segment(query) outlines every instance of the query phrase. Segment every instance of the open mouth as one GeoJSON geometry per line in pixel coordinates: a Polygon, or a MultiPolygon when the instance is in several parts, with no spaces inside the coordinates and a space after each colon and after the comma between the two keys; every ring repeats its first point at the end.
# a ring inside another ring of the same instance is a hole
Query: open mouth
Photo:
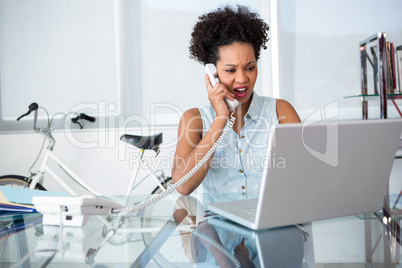
{"type": "Polygon", "coordinates": [[[241,87],[236,87],[234,90],[234,92],[238,98],[242,98],[246,96],[248,88],[247,86],[243,86],[241,87]]]}

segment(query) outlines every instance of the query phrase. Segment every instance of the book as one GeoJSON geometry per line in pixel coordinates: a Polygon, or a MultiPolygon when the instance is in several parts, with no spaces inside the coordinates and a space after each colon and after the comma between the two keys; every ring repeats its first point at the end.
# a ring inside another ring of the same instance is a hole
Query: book
{"type": "Polygon", "coordinates": [[[392,92],[393,94],[397,94],[396,74],[395,58],[395,55],[394,44],[392,43],[390,43],[390,54],[391,72],[392,86],[393,84],[392,92]]]}
{"type": "Polygon", "coordinates": [[[25,212],[36,212],[34,206],[32,205],[26,205],[16,204],[8,201],[7,199],[1,191],[0,192],[0,211],[6,211],[25,212]]]}
{"type": "Polygon", "coordinates": [[[387,93],[390,94],[394,94],[395,92],[394,88],[394,83],[392,67],[392,58],[393,56],[392,51],[392,47],[393,47],[390,42],[386,42],[386,67],[387,71],[386,80],[387,93]]]}
{"type": "Polygon", "coordinates": [[[396,48],[396,57],[397,65],[396,63],[398,77],[399,85],[399,93],[402,93],[402,59],[402,45],[401,45],[397,47],[396,48]]]}
{"type": "Polygon", "coordinates": [[[35,196],[70,196],[64,192],[60,192],[44,191],[22,188],[6,186],[0,186],[0,211],[28,212],[37,212],[32,202],[32,198],[35,196]]]}

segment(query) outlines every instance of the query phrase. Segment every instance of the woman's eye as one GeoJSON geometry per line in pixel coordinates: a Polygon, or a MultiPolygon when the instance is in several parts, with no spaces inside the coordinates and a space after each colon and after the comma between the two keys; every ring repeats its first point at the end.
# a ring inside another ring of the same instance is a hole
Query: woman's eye
{"type": "Polygon", "coordinates": [[[250,66],[252,67],[248,67],[247,70],[251,71],[255,69],[255,66],[250,66]]]}
{"type": "Polygon", "coordinates": [[[226,72],[229,73],[233,73],[236,71],[233,69],[227,69],[226,72]]]}

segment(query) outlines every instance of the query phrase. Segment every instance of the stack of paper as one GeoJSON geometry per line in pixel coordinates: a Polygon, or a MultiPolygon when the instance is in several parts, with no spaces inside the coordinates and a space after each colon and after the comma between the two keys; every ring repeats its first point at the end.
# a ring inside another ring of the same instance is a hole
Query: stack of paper
{"type": "Polygon", "coordinates": [[[33,196],[70,196],[64,192],[56,192],[35,190],[23,188],[4,186],[0,186],[0,212],[4,211],[27,212],[36,212],[35,208],[32,204],[32,200],[33,196]]]}

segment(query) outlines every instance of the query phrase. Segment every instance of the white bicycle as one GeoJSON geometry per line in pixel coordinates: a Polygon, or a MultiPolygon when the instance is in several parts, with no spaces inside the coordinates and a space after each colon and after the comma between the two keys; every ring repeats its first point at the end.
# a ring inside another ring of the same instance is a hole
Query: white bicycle
{"type": "MultiPolygon", "coordinates": [[[[75,112],[59,113],[55,114],[50,121],[47,111],[43,107],[39,107],[37,103],[32,103],[29,107],[28,112],[20,116],[17,121],[34,111],[34,117],[33,128],[35,132],[44,137],[44,140],[38,156],[28,172],[29,176],[17,175],[13,174],[9,175],[0,176],[0,186],[9,186],[26,188],[42,190],[46,190],[44,183],[44,176],[46,172],[54,179],[68,192],[72,195],[78,195],[57,173],[53,171],[49,165],[50,160],[56,162],[61,169],[74,181],[93,195],[97,196],[101,195],[86,183],[54,154],[56,141],[52,134],[53,130],[68,118],[74,123],[78,124],[83,129],[82,119],[93,123],[96,119],[83,113],[79,114],[75,112]],[[48,117],[48,122],[47,126],[43,128],[37,127],[38,109],[43,109],[46,113],[48,117]],[[44,153],[44,156],[39,166],[39,170],[35,173],[31,172],[43,150],[44,144],[48,140],[48,145],[44,153]],[[62,116],[54,123],[56,116],[62,116]]],[[[163,133],[159,133],[151,136],[144,136],[130,135],[126,134],[121,136],[120,140],[140,150],[140,156],[137,160],[136,167],[142,167],[143,155],[146,150],[153,150],[156,158],[160,151],[159,146],[163,140],[163,133]]],[[[127,189],[126,196],[130,195],[133,190],[150,176],[154,180],[157,186],[150,194],[156,194],[161,192],[166,189],[168,185],[173,184],[171,177],[165,175],[162,170],[153,171],[149,167],[145,167],[148,173],[137,185],[136,182],[138,176],[139,168],[134,169],[127,189]]]]}

